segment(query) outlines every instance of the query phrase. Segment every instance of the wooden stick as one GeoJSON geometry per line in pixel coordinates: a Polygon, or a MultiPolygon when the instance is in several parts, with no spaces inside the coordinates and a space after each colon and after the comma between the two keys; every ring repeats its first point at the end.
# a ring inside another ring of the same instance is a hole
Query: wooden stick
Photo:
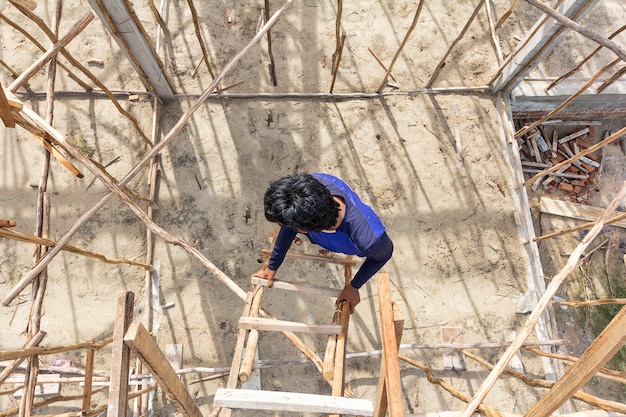
{"type": "Polygon", "coordinates": [[[34,355],[46,355],[66,352],[74,350],[91,348],[95,349],[99,349],[107,345],[112,342],[112,338],[110,337],[98,343],[89,342],[53,347],[37,347],[27,348],[15,351],[0,351],[0,361],[17,359],[18,358],[22,358],[34,355]]]}
{"type": "MultiPolygon", "coordinates": [[[[250,378],[251,375],[258,343],[259,331],[256,329],[251,329],[248,334],[248,337],[243,358],[239,372],[239,380],[242,382],[247,382],[250,378]]],[[[255,289],[249,317],[258,318],[260,305],[263,293],[263,287],[258,285],[255,289]]]]}
{"type": "Polygon", "coordinates": [[[336,58],[334,54],[333,57],[333,67],[331,84],[329,92],[332,93],[334,88],[334,86],[338,72],[340,62],[343,48],[346,36],[344,32],[341,37],[341,39],[339,43],[338,51],[336,51],[336,58]]]}
{"type": "MultiPolygon", "coordinates": [[[[294,283],[274,279],[273,288],[284,290],[299,292],[304,292],[308,294],[314,294],[337,298],[341,294],[341,289],[339,289],[324,287],[311,285],[304,283],[294,283]]],[[[261,285],[267,288],[267,279],[252,276],[250,280],[253,285],[261,285]]]]}
{"type": "MultiPolygon", "coordinates": [[[[546,92],[548,91],[557,84],[563,80],[567,78],[576,72],[598,52],[602,49],[602,45],[600,45],[596,48],[589,54],[577,65],[551,83],[545,90],[546,92]]],[[[612,39],[620,33],[626,29],[626,24],[618,29],[609,36],[608,39],[612,39]]]]}
{"type": "Polygon", "coordinates": [[[287,331],[298,332],[335,334],[339,334],[341,330],[340,326],[335,325],[309,324],[299,322],[280,320],[265,318],[241,317],[238,323],[239,327],[247,329],[254,329],[266,331],[287,331]]]}
{"type": "MultiPolygon", "coordinates": [[[[368,50],[372,55],[381,67],[386,71],[387,71],[387,67],[372,49],[368,47],[368,50]]],[[[396,81],[395,76],[394,78],[393,74],[389,73],[389,76],[393,79],[391,80],[396,81]]]]}
{"type": "Polygon", "coordinates": [[[5,228],[11,227],[15,227],[17,223],[13,220],[10,220],[0,219],[0,227],[5,228]]]}
{"type": "MultiPolygon", "coordinates": [[[[623,413],[626,409],[626,405],[611,401],[603,400],[581,391],[578,391],[572,394],[572,398],[580,400],[592,405],[603,408],[603,409],[623,413]]],[[[550,381],[535,378],[531,378],[520,372],[507,369],[503,373],[514,377],[522,381],[526,384],[533,387],[550,388],[554,387],[555,383],[550,381]]],[[[463,354],[481,364],[491,371],[494,367],[489,362],[470,352],[463,350],[463,354]]],[[[548,416],[552,414],[550,413],[544,416],[548,416]]]]}
{"type": "Polygon", "coordinates": [[[519,332],[515,340],[509,346],[487,378],[484,381],[479,391],[474,395],[473,399],[463,411],[462,417],[469,417],[486,396],[508,364],[511,359],[519,349],[524,341],[529,336],[561,284],[575,268],[581,255],[601,230],[610,214],[615,210],[617,206],[626,195],[626,181],[615,199],[609,205],[602,216],[597,221],[593,228],[583,239],[570,255],[566,264],[558,274],[554,276],[541,298],[527,319],[525,324],[519,332]]]}
{"type": "Polygon", "coordinates": [[[434,82],[440,71],[446,63],[447,58],[454,48],[462,38],[465,34],[474,20],[478,13],[482,7],[485,0],[480,0],[477,6],[473,12],[470,18],[461,32],[454,41],[453,41],[448,50],[439,63],[435,69],[431,78],[426,87],[428,88],[431,87],[434,82]]]}
{"type": "Polygon", "coordinates": [[[603,299],[583,301],[578,302],[556,301],[551,302],[556,305],[568,306],[573,307],[586,307],[598,305],[609,304],[626,304],[626,298],[606,298],[608,299],[603,299]]]}
{"type": "Polygon", "coordinates": [[[15,128],[15,121],[13,117],[11,108],[9,104],[3,88],[0,83],[0,118],[4,124],[8,128],[15,128]]]}
{"type": "MultiPolygon", "coordinates": [[[[103,262],[113,264],[127,264],[129,265],[143,267],[151,270],[152,266],[148,264],[124,259],[118,259],[116,258],[110,259],[101,254],[96,253],[69,245],[65,245],[62,250],[97,259],[103,262]]],[[[53,247],[58,243],[52,240],[44,238],[40,238],[36,236],[28,235],[16,231],[4,229],[0,227],[0,236],[6,237],[18,241],[40,245],[43,245],[47,247],[53,247]]]]}
{"type": "MultiPolygon", "coordinates": [[[[169,31],[166,24],[157,8],[156,7],[154,3],[154,0],[150,0],[150,7],[152,11],[154,16],[163,32],[167,34],[169,31]]],[[[156,53],[154,55],[158,56],[156,53]]]]}
{"type": "Polygon", "coordinates": [[[124,343],[132,348],[145,364],[151,369],[154,376],[168,397],[177,407],[178,411],[186,417],[203,417],[201,412],[183,383],[177,376],[175,371],[152,337],[141,323],[134,321],[130,326],[124,337],[124,343]]]}
{"type": "Polygon", "coordinates": [[[600,93],[620,78],[625,74],[626,74],[626,66],[624,66],[617,71],[608,79],[601,84],[597,89],[597,93],[600,93]]]}
{"type": "MultiPolygon", "coordinates": [[[[4,61],[0,59],[0,65],[4,67],[7,71],[10,77],[14,79],[18,78],[19,74],[15,71],[4,61]]],[[[24,83],[23,87],[27,92],[32,93],[32,88],[31,90],[29,83],[24,83]]]]}
{"type": "Polygon", "coordinates": [[[89,12],[74,25],[63,38],[56,42],[54,44],[47,52],[38,59],[17,78],[9,85],[8,90],[12,92],[16,91],[44,65],[79,34],[86,28],[95,16],[90,12],[89,12]]]}
{"type": "Polygon", "coordinates": [[[570,158],[547,169],[537,174],[530,179],[524,182],[524,185],[530,184],[540,177],[544,176],[549,173],[554,172],[567,165],[599,149],[613,141],[620,138],[622,135],[626,134],[626,126],[596,144],[582,151],[570,158]]]}
{"type": "MultiPolygon", "coordinates": [[[[295,250],[288,250],[286,257],[294,259],[302,259],[318,261],[326,262],[336,264],[356,266],[356,262],[354,259],[346,257],[329,256],[323,255],[306,254],[295,250]]],[[[264,256],[268,258],[271,253],[271,249],[262,249],[260,253],[264,256]]]]}
{"type": "MultiPolygon", "coordinates": [[[[323,376],[326,381],[332,383],[334,376],[335,355],[336,351],[337,341],[337,334],[331,334],[328,336],[327,343],[324,357],[323,372],[323,376]]],[[[337,307],[334,312],[331,322],[332,325],[341,325],[342,309],[339,307],[337,307]]]]}
{"type": "Polygon", "coordinates": [[[396,416],[400,417],[404,416],[404,409],[402,397],[402,390],[398,357],[398,350],[394,327],[394,321],[391,298],[391,293],[389,283],[389,276],[385,272],[377,275],[378,302],[380,311],[380,319],[381,335],[383,351],[385,383],[387,394],[387,399],[390,416],[396,416]]]}
{"type": "Polygon", "coordinates": [[[490,0],[485,2],[485,7],[487,16],[488,24],[491,36],[491,40],[495,51],[498,65],[501,65],[503,61],[503,54],[500,46],[498,37],[496,33],[497,28],[495,26],[494,22],[495,16],[495,12],[492,7],[492,4],[490,0]]]}
{"type": "Polygon", "coordinates": [[[513,0],[513,1],[509,7],[501,16],[497,21],[495,25],[495,29],[497,30],[512,13],[513,8],[515,7],[518,2],[518,0],[513,0]]]}
{"type": "Polygon", "coordinates": [[[400,46],[396,52],[383,78],[376,91],[376,93],[381,93],[387,83],[387,79],[392,71],[396,61],[401,53],[411,34],[415,28],[417,24],[422,8],[424,4],[424,0],[420,0],[415,13],[412,23],[407,32],[400,46]]]}
{"type": "MultiPolygon", "coordinates": [[[[387,411],[388,405],[387,393],[385,379],[386,373],[384,367],[384,359],[380,366],[378,386],[376,392],[376,399],[374,403],[374,417],[385,417],[387,411]]],[[[394,322],[394,330],[396,342],[396,348],[399,349],[400,344],[403,332],[404,320],[401,310],[398,304],[394,303],[392,307],[394,322]]]]}
{"type": "MultiPolygon", "coordinates": [[[[26,356],[23,357],[15,358],[12,363],[0,372],[0,385],[13,373],[26,358],[26,356]]],[[[47,333],[42,331],[40,331],[33,337],[24,345],[23,349],[26,349],[38,346],[41,341],[46,337],[47,333]]]]}
{"type": "Polygon", "coordinates": [[[341,313],[340,324],[341,331],[337,336],[335,354],[334,353],[333,376],[331,391],[332,395],[341,397],[344,395],[345,375],[344,364],[345,366],[345,350],[347,342],[350,314],[350,307],[348,301],[342,301],[340,304],[341,313]]]}
{"type": "Polygon", "coordinates": [[[129,291],[118,291],[117,298],[116,316],[113,331],[113,340],[111,356],[111,371],[108,401],[107,415],[116,416],[122,416],[126,415],[128,388],[129,365],[130,361],[130,348],[125,342],[125,335],[131,324],[133,318],[134,298],[134,293],[129,291]]]}
{"type": "Polygon", "coordinates": [[[192,19],[196,36],[198,40],[203,56],[203,59],[207,66],[209,73],[213,79],[215,79],[215,75],[211,67],[208,55],[203,39],[200,28],[198,22],[198,17],[197,12],[194,5],[193,0],[187,0],[188,5],[192,15],[192,19]]]}
{"type": "Polygon", "coordinates": [[[537,0],[524,0],[526,1],[554,19],[560,24],[573,30],[614,52],[622,61],[626,61],[626,52],[618,44],[611,40],[605,38],[592,31],[572,20],[555,10],[537,0]]]}
{"type": "MultiPolygon", "coordinates": [[[[74,395],[68,396],[62,395],[58,395],[53,397],[47,398],[43,400],[37,401],[33,403],[33,407],[41,407],[55,403],[59,402],[76,400],[80,399],[83,395],[74,395]]],[[[0,417],[7,417],[16,414],[20,411],[20,407],[14,407],[7,410],[0,412],[0,417]]],[[[105,387],[100,388],[93,391],[95,392],[102,391],[105,387]]],[[[37,417],[42,417],[41,415],[37,417]]],[[[93,414],[88,415],[94,415],[93,414]]]]}

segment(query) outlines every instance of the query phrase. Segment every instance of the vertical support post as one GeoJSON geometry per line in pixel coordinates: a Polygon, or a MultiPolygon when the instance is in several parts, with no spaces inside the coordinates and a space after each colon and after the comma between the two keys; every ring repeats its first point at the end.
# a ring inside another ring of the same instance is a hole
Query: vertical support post
{"type": "Polygon", "coordinates": [[[134,293],[129,291],[119,291],[117,297],[116,319],[114,324],[112,350],[110,380],[107,415],[111,417],[125,417],[127,413],[127,403],[130,351],[129,347],[124,344],[124,336],[132,321],[133,317],[134,293]]]}
{"type": "MultiPolygon", "coordinates": [[[[386,414],[388,405],[387,398],[387,391],[385,381],[385,374],[384,360],[383,360],[380,367],[379,380],[377,390],[377,394],[374,405],[374,412],[373,417],[384,417],[386,414]]],[[[396,340],[396,348],[399,349],[400,344],[403,332],[404,320],[401,310],[396,302],[392,306],[394,321],[394,329],[396,340]]]]}
{"type": "MultiPolygon", "coordinates": [[[[93,381],[94,355],[94,349],[92,348],[87,350],[86,363],[85,376],[83,396],[82,411],[85,414],[90,411],[91,407],[92,379],[93,381]]],[[[90,343],[94,343],[91,340],[90,343]]]]}

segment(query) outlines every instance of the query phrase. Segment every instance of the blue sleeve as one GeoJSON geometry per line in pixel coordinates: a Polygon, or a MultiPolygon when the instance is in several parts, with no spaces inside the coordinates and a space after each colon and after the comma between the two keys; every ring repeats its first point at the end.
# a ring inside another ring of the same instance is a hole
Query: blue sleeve
{"type": "Polygon", "coordinates": [[[296,230],[285,227],[281,227],[277,237],[275,240],[274,245],[268,264],[268,269],[275,271],[280,267],[285,258],[286,254],[298,232],[296,230]]]}
{"type": "Polygon", "coordinates": [[[351,281],[351,285],[358,290],[362,286],[377,272],[382,268],[391,257],[393,253],[393,243],[386,233],[385,233],[379,237],[377,241],[364,255],[366,259],[357,272],[351,281]]]}

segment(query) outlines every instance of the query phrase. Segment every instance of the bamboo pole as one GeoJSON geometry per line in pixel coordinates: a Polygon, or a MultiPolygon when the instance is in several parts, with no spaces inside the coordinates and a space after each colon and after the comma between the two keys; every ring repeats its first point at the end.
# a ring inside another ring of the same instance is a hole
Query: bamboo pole
{"type": "Polygon", "coordinates": [[[82,17],[68,32],[64,37],[54,43],[54,45],[44,54],[39,58],[16,79],[9,85],[8,90],[12,92],[15,92],[43,66],[53,58],[63,48],[84,30],[94,18],[93,14],[91,12],[82,17]]]}
{"type": "Polygon", "coordinates": [[[601,93],[603,91],[620,78],[625,74],[626,74],[626,65],[615,72],[610,78],[605,81],[598,87],[596,91],[597,93],[601,93]]]}
{"type": "Polygon", "coordinates": [[[515,133],[516,138],[521,136],[538,126],[556,114],[588,89],[601,75],[620,61],[620,58],[616,58],[603,67],[586,82],[583,86],[554,109],[547,113],[545,116],[529,125],[522,128],[515,133]]]}
{"type": "MultiPolygon", "coordinates": [[[[94,258],[106,263],[115,264],[126,264],[150,269],[153,267],[149,264],[125,259],[118,259],[116,258],[110,259],[101,254],[96,253],[69,245],[65,245],[62,249],[66,251],[89,257],[94,258]]],[[[58,243],[52,240],[35,236],[28,235],[18,232],[0,227],[0,236],[23,242],[46,246],[47,247],[53,247],[58,243]]]]}
{"type": "Polygon", "coordinates": [[[487,378],[484,381],[479,391],[474,395],[473,399],[464,410],[461,417],[469,417],[486,396],[526,338],[530,335],[541,316],[550,303],[552,298],[556,293],[562,283],[575,268],[582,254],[592,241],[599,234],[607,219],[615,210],[617,206],[626,195],[626,181],[620,191],[606,209],[601,217],[597,220],[595,225],[571,254],[566,264],[559,273],[555,275],[526,321],[524,325],[513,342],[509,346],[487,378]]]}
{"type": "Polygon", "coordinates": [[[616,43],[599,35],[565,16],[557,11],[537,0],[524,0],[554,19],[561,25],[573,30],[614,52],[621,60],[626,62],[626,52],[616,43]]]}
{"type": "MultiPolygon", "coordinates": [[[[150,144],[148,139],[141,129],[136,118],[122,107],[117,99],[103,83],[92,73],[70,54],[65,48],[61,48],[60,52],[72,65],[78,69],[106,94],[120,113],[129,119],[144,142],[150,144]]],[[[55,43],[57,39],[54,34],[40,18],[28,10],[20,7],[17,7],[22,13],[40,27],[45,34],[55,43]]]]}
{"type": "Polygon", "coordinates": [[[439,73],[443,67],[446,63],[447,58],[454,48],[463,37],[467,31],[482,7],[485,0],[480,0],[477,6],[474,10],[470,18],[461,32],[454,41],[453,41],[448,50],[439,63],[435,69],[431,78],[426,87],[431,87],[439,73]]]}
{"type": "MultiPolygon", "coordinates": [[[[599,45],[577,65],[551,83],[545,90],[546,92],[548,91],[557,84],[566,78],[567,78],[576,72],[598,52],[602,49],[602,45],[599,45]]],[[[612,33],[607,39],[612,39],[620,33],[626,29],[626,24],[625,24],[612,33]]]]}
{"type": "Polygon", "coordinates": [[[187,0],[188,5],[192,15],[192,19],[196,36],[198,40],[203,56],[202,59],[206,63],[209,73],[214,80],[215,76],[210,64],[207,51],[203,39],[200,28],[198,24],[198,17],[197,12],[194,5],[193,0],[187,0]]]}
{"type": "Polygon", "coordinates": [[[376,93],[381,93],[387,83],[387,79],[393,69],[395,63],[407,42],[409,38],[416,26],[422,9],[424,4],[424,0],[420,0],[415,13],[412,23],[407,32],[400,46],[396,52],[383,78],[376,91],[376,93]]]}
{"type": "MultiPolygon", "coordinates": [[[[572,394],[572,397],[586,403],[606,410],[624,413],[626,412],[626,405],[611,401],[601,399],[581,391],[577,391],[572,394]]],[[[528,386],[546,388],[550,389],[556,385],[554,382],[543,380],[544,379],[531,378],[522,373],[508,369],[505,369],[503,373],[514,377],[522,381],[528,386]]],[[[494,368],[492,364],[477,355],[463,349],[463,354],[484,366],[490,371],[494,368]]],[[[545,414],[545,416],[549,416],[552,412],[545,414]]]]}
{"type": "MultiPolygon", "coordinates": [[[[16,23],[0,12],[0,19],[4,20],[8,24],[21,33],[35,45],[39,49],[43,52],[46,53],[46,48],[39,43],[32,35],[16,23]]],[[[65,70],[68,76],[88,91],[92,91],[92,87],[83,81],[76,75],[66,66],[59,62],[58,66],[65,70]]],[[[23,86],[26,88],[27,83],[23,86]]],[[[29,89],[26,90],[29,91],[29,89]]]]}

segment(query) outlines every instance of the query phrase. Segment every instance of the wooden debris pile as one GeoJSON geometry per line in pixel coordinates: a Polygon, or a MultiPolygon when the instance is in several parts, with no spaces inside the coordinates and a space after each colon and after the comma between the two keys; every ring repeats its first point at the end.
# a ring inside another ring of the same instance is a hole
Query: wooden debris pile
{"type": "MultiPolygon", "coordinates": [[[[590,125],[575,130],[559,138],[559,131],[555,127],[549,134],[548,129],[541,127],[533,128],[525,135],[517,139],[520,149],[520,156],[523,172],[531,177],[544,170],[573,157],[594,144],[594,126],[590,125]]],[[[601,166],[601,157],[596,153],[592,152],[535,181],[531,187],[536,191],[541,185],[547,191],[559,190],[573,196],[576,200],[581,201],[585,200],[587,191],[592,187],[601,166]]]]}

